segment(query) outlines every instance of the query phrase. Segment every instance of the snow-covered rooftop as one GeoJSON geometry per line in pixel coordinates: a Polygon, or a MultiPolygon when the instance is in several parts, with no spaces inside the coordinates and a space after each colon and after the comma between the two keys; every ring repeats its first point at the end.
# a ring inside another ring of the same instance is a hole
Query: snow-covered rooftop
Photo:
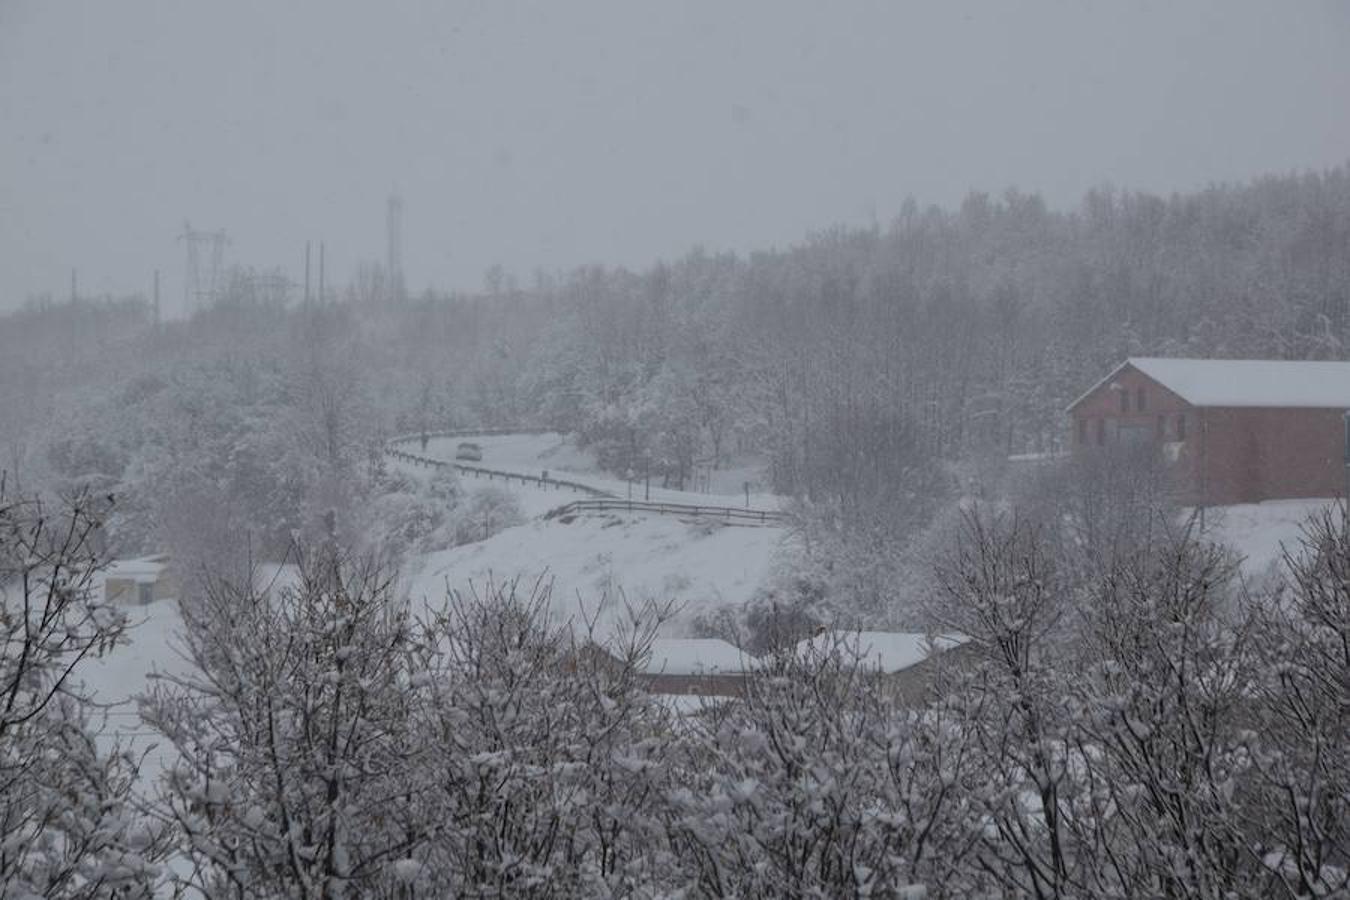
{"type": "Polygon", "coordinates": [[[826,631],[798,643],[800,653],[829,653],[837,647],[848,662],[856,658],[858,665],[890,674],[909,668],[927,659],[934,650],[947,650],[967,642],[968,638],[960,635],[940,635],[932,636],[920,633],[869,631],[826,631]]]}
{"type": "Polygon", "coordinates": [[[753,658],[725,640],[711,639],[658,638],[653,640],[643,670],[646,674],[662,674],[679,675],[729,673],[733,674],[745,672],[753,658]]]}
{"type": "Polygon", "coordinates": [[[158,580],[167,566],[167,555],[154,555],[139,558],[114,561],[107,566],[103,573],[105,579],[131,580],[136,582],[152,583],[158,580]]]}
{"type": "Polygon", "coordinates": [[[1073,407],[1112,379],[1128,364],[1195,406],[1212,407],[1259,407],[1350,408],[1350,362],[1254,360],[1216,360],[1131,357],[1074,402],[1073,407]]]}

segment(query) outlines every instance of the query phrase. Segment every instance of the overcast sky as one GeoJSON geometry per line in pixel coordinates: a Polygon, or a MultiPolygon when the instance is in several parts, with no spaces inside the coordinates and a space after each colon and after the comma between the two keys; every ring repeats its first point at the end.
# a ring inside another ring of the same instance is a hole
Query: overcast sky
{"type": "Polygon", "coordinates": [[[162,269],[168,299],[182,291],[182,224],[229,231],[229,261],[284,269],[300,278],[305,239],[326,240],[333,281],[347,280],[360,260],[383,258],[386,196],[395,188],[405,197],[404,256],[408,287],[477,288],[494,262],[521,276],[592,262],[638,267],[699,245],[742,251],[788,244],[821,227],[893,217],[905,197],[952,206],[970,189],[1040,191],[1055,208],[1071,207],[1095,184],[1164,192],[1263,174],[1329,167],[1350,160],[1350,2],[989,2],[546,2],[190,0],[0,0],[0,308],[43,290],[65,295],[71,266],[78,267],[82,293],[147,291],[154,268],[162,269]]]}

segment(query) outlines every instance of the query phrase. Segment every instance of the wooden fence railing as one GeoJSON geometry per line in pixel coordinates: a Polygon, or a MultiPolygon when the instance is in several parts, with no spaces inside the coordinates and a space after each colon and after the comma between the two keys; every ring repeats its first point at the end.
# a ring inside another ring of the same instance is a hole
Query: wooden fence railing
{"type": "Polygon", "coordinates": [[[768,525],[782,525],[788,521],[788,515],[779,511],[732,507],[630,500],[614,497],[607,497],[574,501],[546,513],[545,518],[556,518],[584,512],[623,511],[716,519],[728,524],[768,525]]]}

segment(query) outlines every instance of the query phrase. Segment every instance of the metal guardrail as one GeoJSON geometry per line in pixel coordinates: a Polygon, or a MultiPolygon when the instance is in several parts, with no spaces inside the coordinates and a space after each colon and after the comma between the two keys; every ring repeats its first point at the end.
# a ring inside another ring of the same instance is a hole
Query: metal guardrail
{"type": "MultiPolygon", "coordinates": [[[[720,520],[727,524],[754,525],[780,525],[788,523],[788,516],[781,511],[719,506],[628,500],[622,499],[609,492],[584,484],[564,479],[547,478],[432,458],[397,449],[398,444],[420,443],[422,434],[396,436],[387,442],[385,454],[416,466],[435,468],[451,467],[460,472],[491,481],[500,479],[509,484],[513,480],[547,489],[568,489],[588,494],[591,499],[577,500],[554,509],[545,514],[545,520],[583,512],[621,511],[692,517],[720,520]]],[[[427,433],[426,438],[465,437],[541,433],[522,429],[478,429],[427,433]]]]}
{"type": "Polygon", "coordinates": [[[405,433],[388,439],[386,443],[390,445],[408,443],[419,443],[424,436],[429,440],[440,438],[468,438],[478,436],[498,436],[518,434],[535,435],[551,433],[555,429],[542,429],[500,427],[496,428],[469,428],[434,431],[405,433]]]}
{"type": "MultiPolygon", "coordinates": [[[[613,497],[611,493],[586,485],[565,479],[545,478],[536,476],[426,457],[400,450],[388,445],[385,451],[387,455],[413,465],[434,468],[452,467],[459,472],[478,478],[485,478],[490,481],[501,480],[508,484],[513,480],[525,484],[531,484],[545,489],[572,490],[596,497],[606,498],[613,497]]],[[[479,436],[485,433],[480,431],[479,436]]]]}
{"type": "Polygon", "coordinates": [[[787,523],[789,517],[781,511],[731,507],[630,500],[612,497],[574,501],[545,514],[545,519],[551,519],[584,512],[623,511],[717,519],[723,520],[727,524],[766,525],[782,525],[787,523]]]}

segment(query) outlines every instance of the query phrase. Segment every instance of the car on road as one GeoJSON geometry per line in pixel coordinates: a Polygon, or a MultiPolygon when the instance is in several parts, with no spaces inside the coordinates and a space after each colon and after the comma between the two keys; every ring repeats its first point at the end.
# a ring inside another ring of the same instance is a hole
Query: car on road
{"type": "Polygon", "coordinates": [[[462,442],[457,445],[455,456],[455,460],[474,461],[481,461],[483,458],[482,448],[479,444],[472,442],[462,442]]]}

